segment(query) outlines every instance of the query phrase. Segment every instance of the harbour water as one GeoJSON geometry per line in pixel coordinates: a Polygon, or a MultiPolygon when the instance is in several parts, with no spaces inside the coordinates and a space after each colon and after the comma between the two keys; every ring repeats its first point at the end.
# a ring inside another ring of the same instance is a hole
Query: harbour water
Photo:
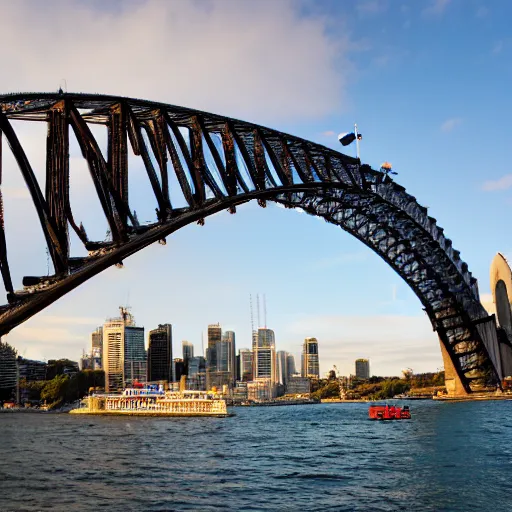
{"type": "Polygon", "coordinates": [[[412,421],[372,422],[367,419],[368,405],[359,403],[234,409],[236,416],[222,419],[212,418],[99,417],[61,414],[0,414],[0,511],[78,510],[141,511],[187,510],[286,511],[393,511],[397,510],[446,511],[512,511],[512,401],[449,403],[411,402],[412,421]]]}

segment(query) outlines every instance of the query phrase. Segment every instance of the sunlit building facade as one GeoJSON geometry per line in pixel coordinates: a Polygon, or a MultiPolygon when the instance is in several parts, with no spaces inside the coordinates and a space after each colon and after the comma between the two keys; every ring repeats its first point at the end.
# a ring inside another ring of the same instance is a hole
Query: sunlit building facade
{"type": "Polygon", "coordinates": [[[134,318],[125,308],[121,308],[121,317],[107,320],[103,326],[103,356],[105,376],[105,388],[107,392],[120,390],[127,386],[132,385],[135,380],[145,381],[147,377],[147,364],[144,343],[144,327],[136,327],[134,318]]]}
{"type": "Polygon", "coordinates": [[[275,397],[275,389],[277,377],[277,370],[275,344],[275,335],[273,330],[265,328],[259,328],[257,332],[257,337],[254,351],[253,352],[253,380],[268,379],[272,391],[271,395],[275,397]]]}
{"type": "Polygon", "coordinates": [[[302,359],[301,376],[308,378],[319,379],[320,375],[319,368],[318,343],[317,339],[313,337],[304,339],[302,354],[302,359]]]}

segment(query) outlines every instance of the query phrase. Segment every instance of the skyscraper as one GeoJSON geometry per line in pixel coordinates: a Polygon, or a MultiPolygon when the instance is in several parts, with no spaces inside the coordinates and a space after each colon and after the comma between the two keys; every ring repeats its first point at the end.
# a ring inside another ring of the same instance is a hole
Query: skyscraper
{"type": "Polygon", "coordinates": [[[294,356],[292,354],[288,354],[287,357],[287,373],[288,371],[287,377],[288,379],[292,376],[297,373],[296,369],[295,360],[294,356]]]}
{"type": "Polygon", "coordinates": [[[288,353],[284,351],[277,351],[277,383],[284,386],[286,385],[288,378],[288,353]]]}
{"type": "Polygon", "coordinates": [[[132,386],[135,381],[144,383],[147,379],[147,356],[145,348],[145,344],[144,327],[138,327],[134,325],[125,326],[124,342],[125,340],[124,377],[124,386],[132,386]]]}
{"type": "Polygon", "coordinates": [[[114,318],[107,320],[103,326],[103,368],[105,372],[105,391],[110,392],[124,388],[124,336],[125,324],[123,318],[114,318]]]}
{"type": "Polygon", "coordinates": [[[271,380],[271,386],[275,386],[276,380],[276,363],[275,340],[274,330],[264,328],[259,328],[257,332],[257,338],[256,345],[253,356],[254,360],[253,362],[254,372],[253,378],[255,379],[266,378],[271,380]]]}
{"type": "Polygon", "coordinates": [[[253,380],[253,352],[248,349],[239,349],[239,362],[240,367],[239,370],[240,380],[245,382],[253,380]]]}
{"type": "Polygon", "coordinates": [[[184,340],[182,342],[182,352],[184,363],[187,365],[190,359],[194,357],[194,346],[191,342],[184,340]]]}
{"type": "Polygon", "coordinates": [[[91,333],[91,363],[92,369],[97,370],[103,368],[103,362],[102,358],[103,354],[103,326],[98,326],[95,331],[91,333]]]}
{"type": "Polygon", "coordinates": [[[149,342],[147,362],[148,372],[148,381],[164,381],[173,382],[172,359],[172,324],[159,324],[158,328],[149,332],[149,342]]]}
{"type": "Polygon", "coordinates": [[[206,361],[207,365],[206,369],[207,377],[207,386],[209,390],[213,386],[217,386],[216,373],[218,369],[218,364],[217,345],[221,342],[222,336],[222,332],[220,324],[212,324],[208,326],[208,345],[206,353],[206,361]]]}
{"type": "Polygon", "coordinates": [[[105,388],[107,392],[121,389],[132,384],[134,380],[146,380],[146,373],[147,365],[144,344],[144,327],[135,327],[135,322],[133,317],[126,308],[120,308],[121,317],[107,320],[103,326],[103,356],[105,376],[105,388]]]}
{"type": "Polygon", "coordinates": [[[357,359],[355,362],[355,374],[357,378],[367,380],[370,376],[370,372],[369,359],[364,359],[360,358],[362,359],[357,359]]]}
{"type": "Polygon", "coordinates": [[[187,388],[193,390],[206,390],[206,362],[204,357],[199,356],[197,357],[193,357],[189,360],[188,365],[187,388]]]}
{"type": "Polygon", "coordinates": [[[301,376],[311,378],[317,379],[320,377],[319,370],[318,346],[318,342],[316,338],[306,338],[303,343],[302,358],[301,376]]]}
{"type": "Polygon", "coordinates": [[[228,356],[228,369],[229,373],[230,385],[234,386],[236,379],[236,354],[235,331],[225,331],[222,336],[222,341],[227,344],[228,356]]]}
{"type": "Polygon", "coordinates": [[[5,344],[0,338],[0,392],[7,394],[17,386],[17,355],[15,349],[5,342],[5,344]]]}

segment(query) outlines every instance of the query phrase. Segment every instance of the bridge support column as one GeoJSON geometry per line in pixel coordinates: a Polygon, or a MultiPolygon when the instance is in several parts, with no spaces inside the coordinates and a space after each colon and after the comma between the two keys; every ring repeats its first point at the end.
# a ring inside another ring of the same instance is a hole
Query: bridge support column
{"type": "Polygon", "coordinates": [[[469,394],[464,387],[460,378],[454,366],[449,354],[444,345],[441,339],[439,339],[441,351],[443,359],[445,374],[445,386],[449,395],[454,397],[459,396],[466,396],[469,394]]]}

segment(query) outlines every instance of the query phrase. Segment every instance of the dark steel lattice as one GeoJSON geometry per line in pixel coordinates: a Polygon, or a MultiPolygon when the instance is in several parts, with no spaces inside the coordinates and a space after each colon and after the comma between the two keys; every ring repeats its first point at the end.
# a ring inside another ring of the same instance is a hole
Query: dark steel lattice
{"type": "Polygon", "coordinates": [[[96,274],[191,222],[203,223],[205,217],[226,208],[233,214],[238,204],[254,199],[263,207],[267,199],[320,216],[349,232],[382,257],[408,284],[418,296],[448,352],[467,390],[491,369],[500,378],[501,368],[489,317],[480,303],[476,281],[440,227],[405,189],[387,177],[354,159],[317,144],[260,126],[190,109],[145,101],[116,97],[60,93],[56,94],[24,94],[0,96],[0,129],[12,150],[36,207],[55,271],[51,277],[24,277],[24,290],[14,290],[9,269],[2,210],[0,229],[0,266],[9,302],[0,309],[0,334],[4,334],[96,274]],[[89,241],[85,228],[74,220],[69,197],[69,130],[73,131],[86,161],[111,234],[111,242],[89,241]],[[142,226],[131,208],[128,195],[128,146],[142,159],[158,205],[156,222],[142,226]],[[12,119],[46,122],[48,126],[45,195],[41,191],[30,164],[11,124],[12,119]],[[188,207],[173,208],[169,191],[169,172],[174,172],[188,207]],[[90,123],[105,125],[108,130],[108,155],[103,155],[89,128],[90,123]],[[80,259],[70,255],[68,232],[71,226],[90,254],[80,259]]]}

